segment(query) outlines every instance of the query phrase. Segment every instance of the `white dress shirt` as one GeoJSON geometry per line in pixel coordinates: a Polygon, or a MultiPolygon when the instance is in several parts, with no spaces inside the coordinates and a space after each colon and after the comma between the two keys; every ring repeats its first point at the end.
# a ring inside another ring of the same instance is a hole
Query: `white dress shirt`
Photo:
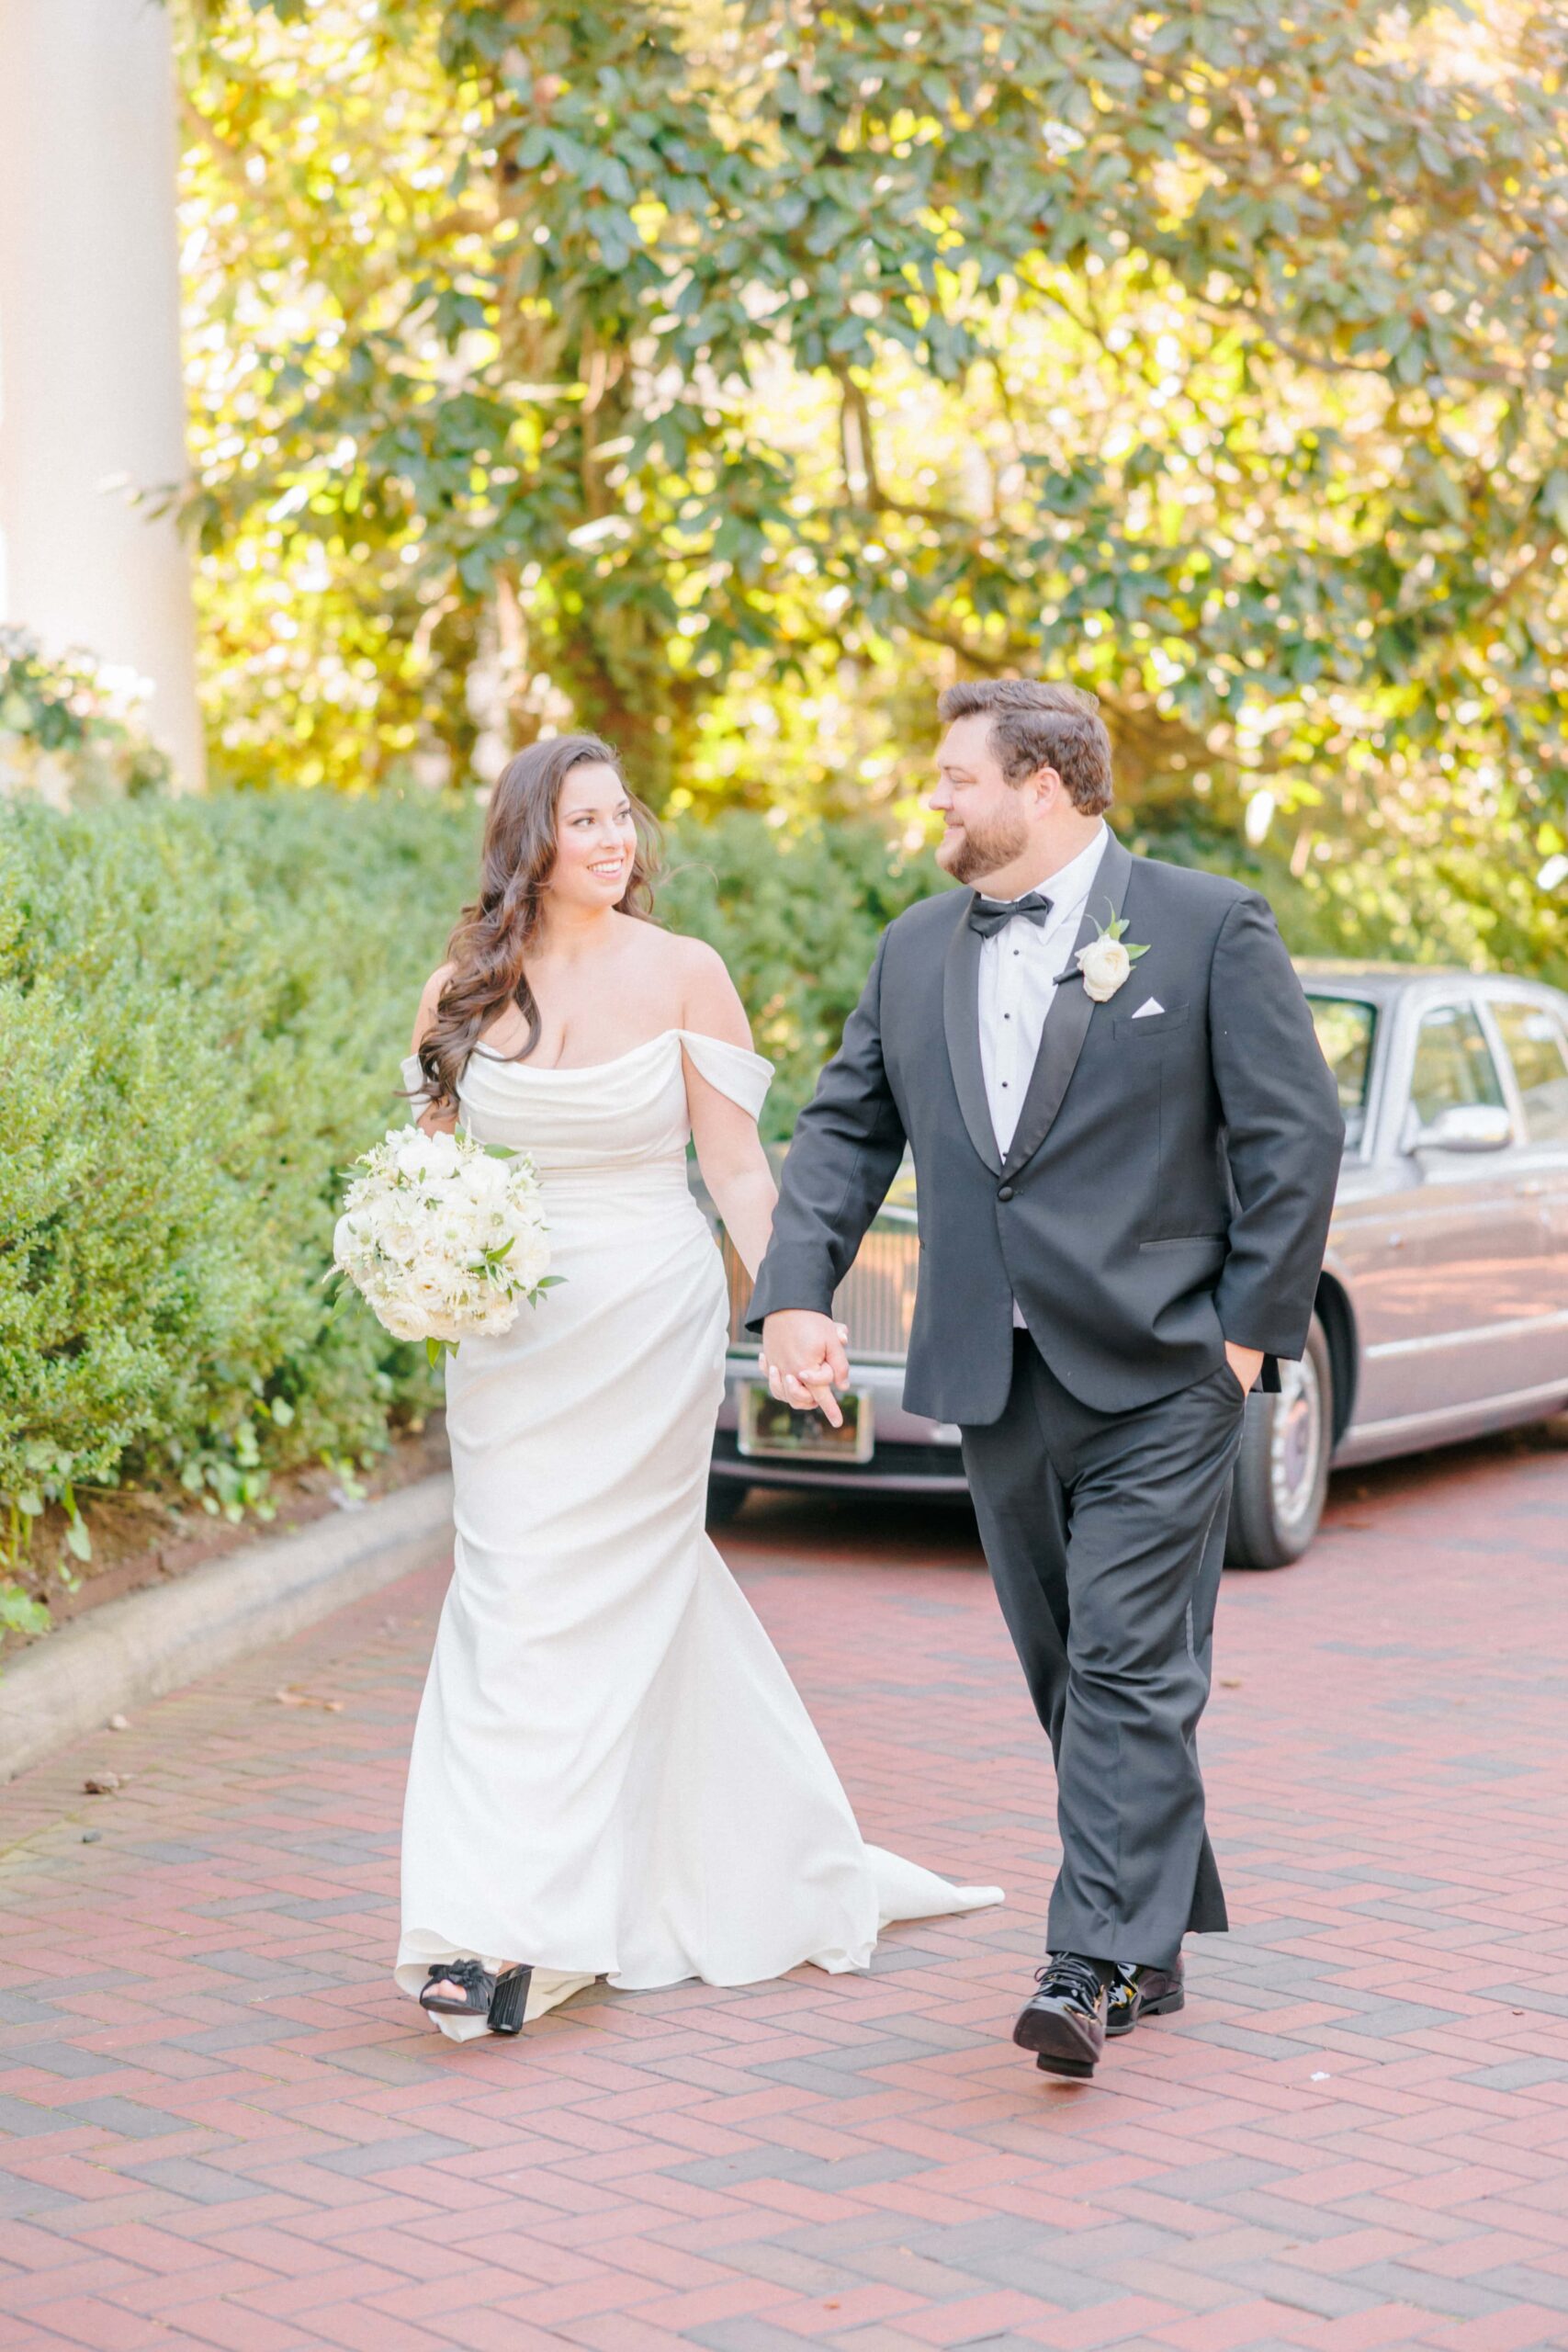
{"type": "MultiPolygon", "coordinates": [[[[978,983],[979,1043],[987,1104],[998,1150],[1004,1160],[1016,1130],[1047,1020],[1057,994],[1055,978],[1070,961],[1083,912],[1091,893],[1109,837],[1103,822],[1089,844],[1068,864],[1032,886],[1050,900],[1051,913],[1043,926],[1019,918],[981,942],[978,983]]],[[[1013,1322],[1021,1329],[1024,1319],[1015,1302],[1013,1322]]]]}

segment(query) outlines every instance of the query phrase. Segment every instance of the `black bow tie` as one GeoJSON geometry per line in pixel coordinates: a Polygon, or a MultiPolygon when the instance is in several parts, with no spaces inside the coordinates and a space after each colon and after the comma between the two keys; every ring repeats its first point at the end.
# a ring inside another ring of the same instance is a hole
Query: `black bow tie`
{"type": "Polygon", "coordinates": [[[1048,922],[1053,903],[1039,891],[1032,891],[1017,900],[1006,902],[988,901],[976,896],[972,902],[967,920],[970,928],[983,938],[991,937],[1017,917],[1042,927],[1048,922]]]}

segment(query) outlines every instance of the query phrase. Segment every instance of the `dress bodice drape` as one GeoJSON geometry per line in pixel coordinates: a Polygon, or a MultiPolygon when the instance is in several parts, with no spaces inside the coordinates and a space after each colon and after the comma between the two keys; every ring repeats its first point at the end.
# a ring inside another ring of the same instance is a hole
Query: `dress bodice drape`
{"type": "MultiPolygon", "coordinates": [[[[699,1032],[671,1027],[610,1060],[588,1065],[547,1066],[500,1057],[480,1046],[470,1056],[458,1087],[461,1123],[479,1140],[529,1153],[544,1177],[571,1170],[632,1166],[649,1160],[682,1159],[691,1127],[683,1066],[686,1058],[702,1078],[757,1118],[772,1080],[772,1064],[755,1053],[699,1032]]],[[[404,1085],[418,1098],[423,1080],[417,1056],[403,1063],[404,1085]]]]}

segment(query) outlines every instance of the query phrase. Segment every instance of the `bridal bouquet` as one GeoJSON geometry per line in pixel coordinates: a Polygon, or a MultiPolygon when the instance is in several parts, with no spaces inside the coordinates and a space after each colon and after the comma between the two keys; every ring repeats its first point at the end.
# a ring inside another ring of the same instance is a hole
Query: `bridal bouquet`
{"type": "Polygon", "coordinates": [[[532,1304],[559,1278],[548,1275],[550,1254],[536,1170],[528,1158],[483,1146],[464,1133],[427,1135],[413,1125],[394,1130],[358,1159],[334,1233],[334,1273],[358,1290],[384,1327],[400,1340],[423,1340],[432,1363],[468,1336],[496,1336],[511,1328],[525,1299],[532,1304]]]}

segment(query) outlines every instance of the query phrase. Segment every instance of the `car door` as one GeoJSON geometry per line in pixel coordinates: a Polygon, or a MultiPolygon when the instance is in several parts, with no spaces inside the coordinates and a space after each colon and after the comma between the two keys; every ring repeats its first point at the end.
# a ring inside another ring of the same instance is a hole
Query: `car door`
{"type": "Polygon", "coordinates": [[[1533,1199],[1520,1193],[1504,1084],[1475,1001],[1466,994],[1426,1002],[1418,1014],[1394,1149],[1411,1181],[1393,1204],[1376,1258],[1363,1266],[1356,1289],[1362,1333],[1365,1395],[1358,1423],[1450,1412],[1526,1384],[1517,1378],[1519,1329],[1544,1311],[1540,1290],[1544,1268],[1543,1227],[1533,1199]],[[1447,1146],[1439,1139],[1445,1123],[1488,1110],[1502,1139],[1484,1150],[1447,1146]]]}
{"type": "Polygon", "coordinates": [[[1541,1298],[1547,1309],[1531,1336],[1529,1386],[1560,1380],[1568,1393],[1568,1025],[1551,1000],[1498,989],[1488,993],[1485,1009],[1502,1046],[1506,1073],[1513,1076],[1521,1136],[1513,1161],[1517,1195],[1532,1204],[1541,1226],[1544,1260],[1541,1298]]]}

